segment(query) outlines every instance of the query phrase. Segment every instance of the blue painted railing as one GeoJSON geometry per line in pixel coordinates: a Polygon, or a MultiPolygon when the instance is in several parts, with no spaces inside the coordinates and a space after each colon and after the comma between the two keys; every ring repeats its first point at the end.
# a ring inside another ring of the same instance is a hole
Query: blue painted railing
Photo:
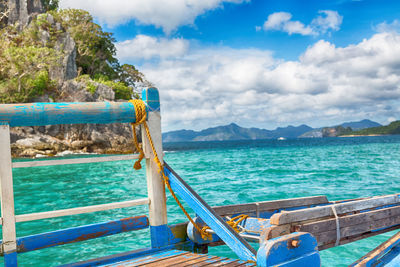
{"type": "Polygon", "coordinates": [[[117,220],[94,224],[60,230],[23,237],[17,239],[17,252],[19,253],[32,251],[66,244],[83,241],[96,238],[132,231],[148,228],[149,224],[147,216],[138,216],[117,220]]]}
{"type": "Polygon", "coordinates": [[[121,122],[119,123],[132,122],[136,122],[135,110],[133,104],[129,102],[77,102],[75,103],[41,103],[19,104],[0,104],[0,122],[8,122],[10,127],[21,126],[39,126],[61,124],[100,123],[98,124],[121,122]]]}

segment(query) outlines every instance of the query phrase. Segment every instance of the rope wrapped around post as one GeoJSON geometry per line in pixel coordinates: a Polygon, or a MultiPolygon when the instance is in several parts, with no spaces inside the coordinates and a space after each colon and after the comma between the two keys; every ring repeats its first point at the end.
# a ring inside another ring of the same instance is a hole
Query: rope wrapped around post
{"type": "Polygon", "coordinates": [[[211,234],[207,233],[205,228],[200,228],[194,221],[185,209],[181,203],[172,189],[168,180],[163,170],[164,168],[158,157],[156,150],[154,146],[148,126],[146,122],[146,116],[147,116],[145,103],[142,100],[134,99],[129,101],[134,105],[135,109],[136,117],[136,123],[131,123],[133,134],[134,143],[136,148],[139,152],[139,156],[138,160],[134,163],[134,169],[137,170],[141,169],[141,161],[144,157],[144,152],[142,148],[137,139],[136,132],[136,126],[143,124],[144,130],[145,128],[147,138],[148,138],[154,156],[153,160],[157,165],[159,169],[159,172],[165,184],[173,197],[185,215],[201,235],[203,239],[211,239],[211,234]]]}

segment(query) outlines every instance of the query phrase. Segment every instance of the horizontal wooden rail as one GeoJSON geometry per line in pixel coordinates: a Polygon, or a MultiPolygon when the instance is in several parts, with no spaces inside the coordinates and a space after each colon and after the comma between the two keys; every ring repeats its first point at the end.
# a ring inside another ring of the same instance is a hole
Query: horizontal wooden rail
{"type": "Polygon", "coordinates": [[[143,198],[145,199],[140,199],[121,202],[110,203],[106,204],[97,205],[82,207],[68,209],[51,211],[35,213],[18,215],[15,216],[17,222],[23,222],[36,220],[52,218],[79,214],[88,213],[107,210],[114,209],[131,207],[141,205],[149,204],[149,198],[143,198]]]}
{"type": "Polygon", "coordinates": [[[51,160],[31,161],[13,162],[12,165],[13,168],[22,168],[29,167],[46,166],[62,165],[73,164],[91,163],[102,162],[109,162],[114,161],[129,160],[138,159],[139,155],[137,154],[128,154],[130,155],[125,155],[98,157],[76,158],[67,159],[51,160]]]}
{"type": "Polygon", "coordinates": [[[100,123],[98,124],[122,122],[120,123],[131,122],[136,122],[136,117],[134,105],[129,102],[72,102],[70,103],[37,103],[15,104],[0,104],[0,121],[8,123],[10,127],[23,126],[38,126],[62,124],[100,123]]]}
{"type": "Polygon", "coordinates": [[[134,217],[94,224],[71,228],[61,230],[23,237],[17,239],[17,249],[18,253],[31,251],[65,244],[83,241],[96,238],[117,234],[125,232],[143,229],[147,228],[149,225],[148,217],[143,215],[134,217]]]}

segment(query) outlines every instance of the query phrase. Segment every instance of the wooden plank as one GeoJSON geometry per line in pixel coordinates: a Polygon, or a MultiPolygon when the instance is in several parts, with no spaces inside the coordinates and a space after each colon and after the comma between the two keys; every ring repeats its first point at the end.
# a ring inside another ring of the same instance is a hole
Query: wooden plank
{"type": "MultiPolygon", "coordinates": [[[[377,231],[364,233],[359,235],[354,236],[341,239],[340,244],[341,245],[342,245],[360,240],[371,237],[377,235],[378,235],[395,230],[400,229],[400,225],[396,225],[396,226],[391,227],[377,231]]],[[[326,249],[330,248],[335,246],[335,242],[331,242],[333,243],[326,244],[322,246],[317,247],[320,251],[326,249]]]]}
{"type": "MultiPolygon", "coordinates": [[[[371,222],[389,217],[400,216],[400,206],[391,207],[362,213],[347,216],[343,217],[339,217],[339,223],[340,227],[345,227],[371,222]]],[[[308,223],[300,225],[295,229],[296,231],[313,232],[325,232],[331,230],[336,230],[336,218],[331,218],[333,219],[328,219],[315,222],[308,223]]]]}
{"type": "Polygon", "coordinates": [[[5,255],[5,266],[10,266],[14,263],[16,263],[16,233],[15,222],[14,199],[13,183],[11,159],[10,136],[9,125],[5,123],[0,123],[0,187],[1,209],[2,221],[3,219],[2,228],[3,239],[2,248],[5,255]]]}
{"type": "Polygon", "coordinates": [[[198,255],[194,254],[188,252],[175,257],[171,257],[166,259],[161,259],[157,261],[148,263],[147,262],[146,267],[150,267],[169,266],[175,266],[176,264],[183,263],[187,262],[191,260],[198,259],[199,257],[198,255]]]}
{"type": "Polygon", "coordinates": [[[77,164],[90,163],[103,162],[107,162],[127,160],[133,160],[138,158],[138,154],[129,154],[129,155],[107,156],[96,157],[84,158],[60,159],[56,160],[50,160],[30,161],[16,162],[12,163],[12,167],[15,168],[24,168],[29,167],[48,166],[58,165],[77,164]]]}
{"type": "Polygon", "coordinates": [[[231,215],[241,213],[254,213],[264,211],[271,211],[279,209],[295,207],[315,205],[321,204],[328,203],[326,196],[314,196],[310,197],[306,197],[287,199],[281,200],[267,201],[252,203],[233,205],[220,206],[212,207],[217,214],[225,216],[226,215],[231,215]]]}
{"type": "Polygon", "coordinates": [[[117,266],[137,266],[144,265],[148,263],[162,259],[173,257],[175,257],[184,253],[188,253],[188,252],[176,250],[168,250],[166,251],[162,251],[148,255],[143,257],[126,260],[117,262],[113,264],[106,265],[104,265],[108,267],[117,266]]]}
{"type": "MultiPolygon", "coordinates": [[[[331,216],[334,216],[333,211],[331,205],[325,206],[292,211],[283,212],[273,215],[270,220],[271,224],[278,225],[286,224],[290,223],[331,216]]],[[[400,200],[399,195],[395,194],[396,195],[391,195],[362,200],[357,201],[347,202],[335,205],[335,208],[338,215],[356,211],[364,210],[387,205],[394,204],[399,204],[400,200]]]]}
{"type": "MultiPolygon", "coordinates": [[[[372,231],[384,228],[392,227],[393,226],[400,225],[400,216],[396,216],[392,217],[386,218],[383,219],[365,223],[361,224],[354,225],[347,227],[340,228],[340,234],[341,238],[349,237],[358,235],[372,231]]],[[[315,234],[313,233],[318,242],[319,247],[320,246],[331,243],[336,241],[336,230],[332,230],[334,231],[320,232],[315,234]]]]}
{"type": "Polygon", "coordinates": [[[200,262],[194,265],[194,266],[198,267],[207,266],[215,266],[216,263],[217,265],[217,263],[227,259],[227,258],[220,257],[216,256],[215,256],[213,257],[212,257],[208,259],[202,260],[204,261],[200,263],[200,262]]]}
{"type": "Polygon", "coordinates": [[[18,238],[17,241],[18,249],[18,253],[26,252],[67,244],[84,241],[86,240],[108,236],[125,232],[134,231],[148,228],[149,224],[147,216],[143,215],[139,216],[133,217],[93,224],[49,232],[32,235],[18,238]]]}
{"type": "Polygon", "coordinates": [[[239,260],[235,259],[227,259],[225,260],[224,260],[220,262],[214,264],[213,266],[232,266],[232,265],[236,266],[241,263],[239,263],[239,260]],[[229,264],[233,264],[231,265],[229,264]]]}
{"type": "Polygon", "coordinates": [[[140,199],[120,202],[112,203],[97,205],[67,209],[35,213],[28,214],[16,215],[15,218],[16,222],[21,222],[37,220],[51,218],[81,214],[107,210],[114,209],[130,207],[141,205],[145,205],[149,203],[149,198],[144,198],[140,199]]]}
{"type": "Polygon", "coordinates": [[[205,258],[209,258],[211,256],[202,254],[197,254],[196,253],[197,257],[185,262],[176,264],[175,263],[174,267],[178,267],[191,266],[197,262],[204,260],[205,258]]]}
{"type": "Polygon", "coordinates": [[[147,266],[151,264],[157,264],[154,266],[162,266],[161,262],[164,261],[171,259],[174,259],[179,256],[185,255],[189,255],[190,253],[191,252],[177,251],[175,252],[177,253],[166,256],[160,257],[152,257],[151,259],[143,261],[136,262],[134,265],[135,266],[147,266]]]}
{"type": "MultiPolygon", "coordinates": [[[[273,226],[262,233],[262,238],[267,240],[293,232],[308,232],[314,235],[319,235],[320,233],[329,232],[336,241],[336,219],[334,218],[324,219],[324,220],[296,222],[291,224],[273,226]]],[[[342,229],[351,229],[352,225],[356,228],[359,225],[368,226],[366,225],[375,223],[375,221],[389,218],[393,218],[396,216],[400,216],[400,205],[392,207],[361,213],[339,217],[339,224],[342,229]]],[[[394,225],[389,223],[388,227],[394,225]]]]}

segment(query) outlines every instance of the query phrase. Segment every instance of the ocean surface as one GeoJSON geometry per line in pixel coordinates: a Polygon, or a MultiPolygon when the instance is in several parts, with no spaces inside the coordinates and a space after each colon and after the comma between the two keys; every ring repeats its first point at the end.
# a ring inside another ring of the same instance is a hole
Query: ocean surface
{"type": "MultiPolygon", "coordinates": [[[[326,195],[329,200],[336,200],[396,193],[400,193],[400,136],[373,137],[275,140],[183,143],[168,143],[164,145],[165,159],[205,201],[214,206],[320,195],[326,195]]],[[[144,171],[133,171],[131,161],[115,162],[13,169],[16,214],[39,212],[136,199],[146,197],[146,181],[144,171]]],[[[145,247],[150,245],[148,229],[98,239],[20,254],[18,258],[20,266],[54,266],[98,257],[145,247]]],[[[17,237],[132,216],[147,214],[147,206],[122,209],[21,223],[17,223],[17,237]]],[[[395,233],[392,232],[321,252],[322,266],[346,266],[356,260],[395,233]]],[[[169,223],[184,222],[185,218],[171,196],[167,193],[169,223]]],[[[210,254],[236,257],[227,246],[210,248],[210,254]]]]}

